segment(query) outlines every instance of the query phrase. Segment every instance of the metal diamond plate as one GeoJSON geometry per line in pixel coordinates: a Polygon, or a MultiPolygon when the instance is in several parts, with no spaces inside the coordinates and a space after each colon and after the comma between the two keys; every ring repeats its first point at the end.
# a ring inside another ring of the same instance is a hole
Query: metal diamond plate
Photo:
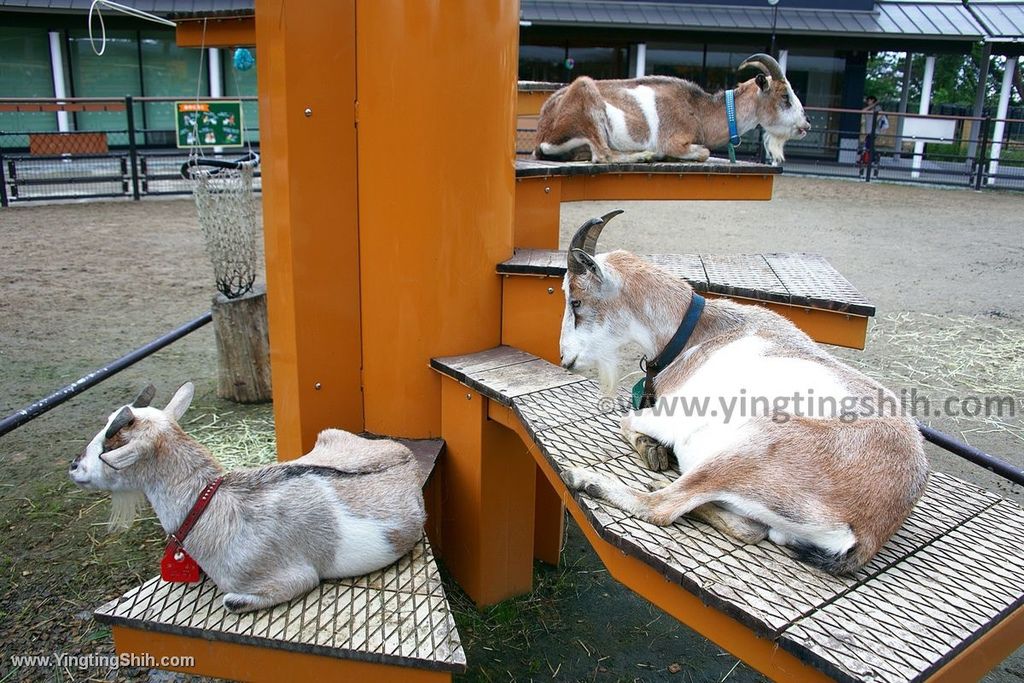
{"type": "Polygon", "coordinates": [[[875,309],[865,297],[823,257],[816,254],[794,253],[772,253],[763,255],[764,259],[792,297],[792,303],[840,311],[846,311],[860,315],[874,315],[875,309]]]}
{"type": "Polygon", "coordinates": [[[611,398],[603,396],[597,383],[591,380],[587,380],[550,390],[532,393],[515,399],[515,409],[521,419],[534,433],[575,422],[602,414],[623,415],[631,409],[629,395],[624,389],[611,398]]]}
{"type": "Polygon", "coordinates": [[[323,582],[318,588],[285,604],[241,615],[229,614],[222,606],[223,595],[206,576],[199,584],[166,583],[158,577],[95,610],[98,621],[178,634],[287,650],[400,665],[455,671],[465,670],[465,656],[429,545],[424,538],[409,554],[387,568],[362,577],[323,582]]]}
{"type": "Polygon", "coordinates": [[[885,570],[998,501],[997,496],[941,473],[933,473],[926,491],[903,526],[869,564],[851,576],[836,577],[813,568],[797,560],[791,551],[767,541],[751,546],[740,546],[726,558],[702,568],[696,573],[704,582],[704,589],[732,606],[728,611],[749,624],[761,623],[772,632],[782,631],[792,622],[885,570]]]}
{"type": "Polygon", "coordinates": [[[917,681],[927,677],[985,631],[990,624],[1024,603],[1024,511],[1012,502],[1000,501],[854,590],[789,627],[779,640],[783,647],[827,667],[827,672],[844,680],[917,681]]]}
{"type": "Polygon", "coordinates": [[[761,255],[757,254],[724,256],[718,255],[702,255],[702,259],[709,283],[709,291],[719,293],[768,301],[774,301],[786,303],[790,302],[790,294],[779,278],[761,255]]]}
{"type": "Polygon", "coordinates": [[[642,257],[675,276],[685,279],[693,286],[700,291],[706,291],[708,284],[708,278],[701,257],[695,254],[654,254],[642,257]]]}

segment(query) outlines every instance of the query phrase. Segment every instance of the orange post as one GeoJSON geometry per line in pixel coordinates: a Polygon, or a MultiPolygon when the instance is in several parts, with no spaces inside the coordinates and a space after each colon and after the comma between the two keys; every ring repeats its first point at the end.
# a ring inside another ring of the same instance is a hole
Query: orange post
{"type": "Polygon", "coordinates": [[[355,0],[344,0],[318,5],[315,13],[303,4],[272,0],[256,0],[263,187],[264,227],[274,407],[279,459],[292,459],[310,450],[320,429],[338,427],[358,432],[364,427],[360,372],[361,347],[358,210],[355,119],[356,83],[356,42],[355,0]],[[311,50],[310,45],[331,46],[327,49],[311,50]]]}
{"type": "MultiPolygon", "coordinates": [[[[429,358],[491,347],[500,342],[501,291],[495,264],[511,256],[514,203],[514,129],[518,43],[518,2],[495,0],[450,0],[440,3],[357,1],[359,196],[359,258],[365,420],[366,430],[389,435],[423,437],[440,435],[439,377],[428,368],[429,358]]],[[[342,36],[333,38],[331,45],[344,45],[342,36]]],[[[331,72],[318,66],[317,77],[331,72]]]]}
{"type": "Polygon", "coordinates": [[[446,440],[445,483],[442,529],[444,540],[444,562],[460,585],[478,605],[488,605],[531,591],[534,530],[534,493],[536,467],[517,435],[487,418],[488,401],[476,392],[447,377],[439,377],[441,384],[441,425],[446,440]]]}

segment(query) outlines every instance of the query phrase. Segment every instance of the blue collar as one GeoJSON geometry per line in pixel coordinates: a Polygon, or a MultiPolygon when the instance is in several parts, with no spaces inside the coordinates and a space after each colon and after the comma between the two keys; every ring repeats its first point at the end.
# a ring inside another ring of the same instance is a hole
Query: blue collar
{"type": "Polygon", "coordinates": [[[738,130],[735,107],[735,93],[733,89],[725,91],[725,104],[729,134],[728,152],[730,163],[736,163],[735,147],[740,144],[741,140],[738,130]]]}
{"type": "Polygon", "coordinates": [[[645,357],[641,364],[641,368],[645,373],[645,377],[635,384],[632,391],[633,407],[638,410],[653,406],[655,401],[654,380],[657,374],[673,362],[683,350],[692,334],[701,316],[705,303],[704,297],[693,291],[690,304],[679,327],[664,349],[654,359],[648,360],[645,357]]]}
{"type": "Polygon", "coordinates": [[[725,92],[725,103],[728,126],[729,134],[729,143],[734,146],[739,145],[742,140],[738,132],[735,105],[735,91],[731,89],[725,92]]]}

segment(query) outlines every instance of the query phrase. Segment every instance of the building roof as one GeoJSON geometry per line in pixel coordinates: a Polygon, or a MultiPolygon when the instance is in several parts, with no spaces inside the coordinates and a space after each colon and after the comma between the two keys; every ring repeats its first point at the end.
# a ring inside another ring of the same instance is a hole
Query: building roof
{"type": "MultiPolygon", "coordinates": [[[[923,39],[939,41],[965,41],[1024,42],[1024,0],[874,0],[874,11],[787,6],[784,0],[778,6],[776,32],[781,35],[800,35],[863,38],[923,39]]],[[[772,24],[773,9],[765,5],[748,5],[641,0],[521,0],[521,19],[538,25],[559,26],[684,30],[708,32],[767,32],[772,24]]],[[[252,12],[255,0],[128,0],[137,9],[163,15],[186,16],[252,12]]],[[[0,0],[0,8],[28,11],[88,11],[92,0],[0,0]]]]}
{"type": "Polygon", "coordinates": [[[980,1],[974,0],[968,3],[969,9],[985,31],[988,39],[997,42],[1024,42],[1024,3],[989,0],[980,1]]]}
{"type": "MultiPolygon", "coordinates": [[[[918,38],[934,40],[979,41],[991,36],[973,15],[972,9],[991,17],[992,30],[1002,39],[1024,39],[1024,2],[970,2],[970,10],[957,0],[875,0],[875,11],[832,10],[778,6],[776,30],[780,35],[817,35],[821,36],[918,38]]],[[[767,32],[772,24],[773,9],[766,4],[762,7],[652,2],[569,0],[521,0],[521,20],[541,25],[566,25],[599,27],[695,30],[714,32],[767,32]]]]}

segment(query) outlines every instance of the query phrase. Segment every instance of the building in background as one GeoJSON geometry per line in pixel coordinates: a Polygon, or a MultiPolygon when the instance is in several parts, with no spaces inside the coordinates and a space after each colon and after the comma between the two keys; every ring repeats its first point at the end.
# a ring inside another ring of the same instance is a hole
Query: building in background
{"type": "MultiPolygon", "coordinates": [[[[580,75],[608,78],[658,74],[688,78],[713,91],[736,83],[735,67],[751,53],[774,51],[797,92],[808,107],[861,109],[869,53],[876,51],[966,54],[982,40],[992,55],[1016,56],[1024,52],[1024,2],[987,0],[781,0],[773,6],[766,0],[521,0],[520,79],[566,82],[580,75]]],[[[106,12],[107,48],[102,58],[93,53],[85,26],[90,0],[0,0],[0,97],[80,97],[256,95],[255,70],[240,72],[231,67],[230,51],[177,48],[173,30],[106,12]]],[[[124,117],[102,112],[43,113],[13,116],[0,111],[0,131],[103,130],[124,125],[124,117]]],[[[136,126],[145,131],[136,143],[149,146],[171,145],[173,124],[172,103],[149,102],[135,106],[136,126]]],[[[158,14],[195,13],[252,13],[252,0],[145,0],[138,7],[158,14]]],[[[817,133],[789,146],[790,152],[836,149],[836,140],[825,140],[823,131],[856,129],[858,116],[810,110],[809,117],[817,133]]],[[[256,128],[256,103],[246,103],[246,128],[256,128]]]]}

